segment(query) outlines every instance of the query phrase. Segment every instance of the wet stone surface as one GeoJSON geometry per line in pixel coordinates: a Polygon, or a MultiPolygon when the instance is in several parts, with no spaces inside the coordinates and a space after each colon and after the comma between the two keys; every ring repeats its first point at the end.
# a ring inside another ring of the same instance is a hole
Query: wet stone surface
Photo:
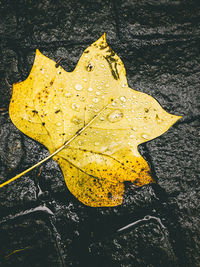
{"type": "Polygon", "coordinates": [[[124,62],[130,87],[154,96],[169,113],[184,116],[181,120],[161,137],[140,146],[140,151],[149,163],[157,183],[137,188],[127,183],[123,205],[112,208],[91,208],[83,205],[70,193],[66,186],[61,172],[57,164],[52,160],[44,164],[40,170],[36,169],[0,191],[0,266],[89,266],[120,267],[199,266],[200,258],[199,248],[200,244],[200,198],[199,193],[200,187],[199,174],[199,144],[198,140],[199,128],[199,97],[200,51],[199,26],[200,6],[199,1],[144,1],[55,1],[51,0],[37,1],[8,1],[0,1],[0,78],[0,178],[2,183],[47,156],[49,152],[40,144],[22,134],[9,120],[8,109],[12,91],[12,84],[26,79],[33,63],[36,48],[55,61],[62,57],[61,66],[68,71],[72,71],[84,49],[98,38],[106,31],[107,41],[124,62]]]}
{"type": "Polygon", "coordinates": [[[150,217],[149,219],[142,219],[137,221],[131,229],[127,229],[122,235],[120,232],[104,240],[97,243],[92,244],[89,250],[91,254],[94,258],[95,266],[122,266],[122,262],[127,266],[176,266],[176,259],[171,246],[169,242],[167,230],[158,222],[154,221],[154,217],[150,217]]]}
{"type": "Polygon", "coordinates": [[[1,258],[0,260],[1,266],[47,266],[48,264],[51,266],[62,266],[60,254],[61,249],[59,247],[58,237],[52,232],[53,227],[49,221],[48,223],[46,216],[42,215],[38,212],[34,212],[30,215],[14,217],[10,220],[6,220],[1,226],[1,240],[4,245],[1,250],[1,258]]]}

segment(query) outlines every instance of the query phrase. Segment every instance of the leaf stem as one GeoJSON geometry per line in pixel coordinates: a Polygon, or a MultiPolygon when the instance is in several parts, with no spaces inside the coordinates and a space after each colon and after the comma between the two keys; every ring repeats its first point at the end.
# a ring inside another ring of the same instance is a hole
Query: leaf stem
{"type": "Polygon", "coordinates": [[[49,160],[50,159],[62,150],[68,145],[78,136],[87,128],[91,125],[96,118],[109,106],[109,104],[105,106],[98,114],[94,116],[92,120],[77,132],[72,138],[65,142],[63,146],[62,146],[53,153],[48,156],[31,167],[29,168],[17,175],[5,182],[1,184],[0,183],[0,188],[1,188],[14,181],[32,170],[39,166],[43,163],[49,160]]]}

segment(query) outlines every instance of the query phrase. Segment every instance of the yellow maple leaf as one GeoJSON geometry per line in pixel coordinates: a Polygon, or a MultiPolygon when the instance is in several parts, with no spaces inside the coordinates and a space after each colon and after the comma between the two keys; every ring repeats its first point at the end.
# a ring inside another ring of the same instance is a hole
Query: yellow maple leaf
{"type": "MultiPolygon", "coordinates": [[[[43,162],[51,157],[58,162],[63,172],[67,186],[73,195],[86,205],[97,207],[102,206],[115,206],[123,203],[124,181],[130,181],[139,186],[154,182],[147,162],[142,158],[137,149],[138,145],[142,143],[157,137],[167,131],[169,127],[181,117],[172,115],[163,110],[157,101],[149,95],[131,89],[128,85],[124,65],[120,59],[106,43],[105,34],[85,50],[73,72],[66,72],[61,66],[57,67],[55,62],[44,56],[37,50],[33,67],[27,80],[13,85],[13,94],[10,105],[9,111],[12,122],[25,134],[46,146],[50,152],[50,156],[42,161],[43,162]]],[[[21,174],[12,179],[18,178],[21,174]]]]}

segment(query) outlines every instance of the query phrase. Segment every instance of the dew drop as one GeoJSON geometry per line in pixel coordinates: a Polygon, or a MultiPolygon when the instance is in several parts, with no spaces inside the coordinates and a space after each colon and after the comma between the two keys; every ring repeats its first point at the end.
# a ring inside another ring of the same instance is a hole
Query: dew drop
{"type": "Polygon", "coordinates": [[[135,95],[131,95],[133,96],[131,97],[135,99],[137,97],[135,95]]]}
{"type": "Polygon", "coordinates": [[[130,138],[133,139],[134,137],[134,135],[130,135],[130,138]]]}
{"type": "Polygon", "coordinates": [[[117,103],[113,101],[112,104],[112,106],[115,106],[116,104],[117,103]]]}
{"type": "Polygon", "coordinates": [[[96,96],[93,100],[94,103],[97,103],[99,100],[96,96]]]}
{"type": "Polygon", "coordinates": [[[85,78],[82,80],[85,82],[88,80],[85,78]]]}
{"type": "Polygon", "coordinates": [[[109,87],[109,84],[104,85],[107,87],[109,87]]]}
{"type": "Polygon", "coordinates": [[[55,111],[57,108],[55,105],[54,107],[55,111]]]}
{"type": "Polygon", "coordinates": [[[61,126],[61,123],[59,122],[58,121],[57,126],[61,126]]]}
{"type": "Polygon", "coordinates": [[[142,138],[147,139],[148,139],[148,135],[144,134],[143,133],[142,138]]]}
{"type": "Polygon", "coordinates": [[[96,95],[100,95],[100,92],[98,91],[97,90],[96,95]]]}
{"type": "Polygon", "coordinates": [[[101,148],[101,152],[104,152],[107,148],[107,146],[102,146],[101,148]]]}
{"type": "Polygon", "coordinates": [[[121,98],[120,96],[120,100],[123,102],[126,102],[126,98],[127,97],[123,96],[121,98]]]}
{"type": "Polygon", "coordinates": [[[95,113],[99,112],[99,109],[95,109],[95,111],[94,109],[95,113]]]}
{"type": "Polygon", "coordinates": [[[75,124],[75,125],[79,125],[81,123],[81,119],[76,116],[73,116],[71,120],[71,122],[75,124]]]}
{"type": "Polygon", "coordinates": [[[93,90],[93,88],[89,87],[88,90],[90,92],[94,91],[93,90]]]}
{"type": "Polygon", "coordinates": [[[126,87],[127,85],[126,84],[122,84],[122,87],[126,87]]]}
{"type": "Polygon", "coordinates": [[[83,95],[81,98],[80,96],[80,101],[84,102],[86,99],[83,95]]]}
{"type": "Polygon", "coordinates": [[[78,145],[80,145],[80,146],[84,144],[84,142],[80,140],[78,141],[78,145]]]}
{"type": "Polygon", "coordinates": [[[104,117],[102,117],[98,118],[102,121],[104,121],[104,117]]]}
{"type": "Polygon", "coordinates": [[[97,146],[101,143],[98,142],[93,143],[96,145],[94,146],[97,146]]]}
{"type": "Polygon", "coordinates": [[[81,84],[76,84],[75,87],[75,89],[79,91],[83,89],[81,88],[83,88],[81,84]]]}
{"type": "Polygon", "coordinates": [[[79,105],[75,103],[71,103],[73,104],[71,106],[73,110],[78,111],[79,111],[79,105]]]}
{"type": "Polygon", "coordinates": [[[101,86],[97,86],[97,89],[101,90],[99,89],[103,88],[101,86]]]}
{"type": "Polygon", "coordinates": [[[65,97],[68,98],[70,98],[72,96],[71,93],[65,93],[65,97]]]}
{"type": "Polygon", "coordinates": [[[113,123],[120,121],[123,117],[123,113],[119,110],[116,110],[114,111],[108,115],[108,120],[113,123]]]}

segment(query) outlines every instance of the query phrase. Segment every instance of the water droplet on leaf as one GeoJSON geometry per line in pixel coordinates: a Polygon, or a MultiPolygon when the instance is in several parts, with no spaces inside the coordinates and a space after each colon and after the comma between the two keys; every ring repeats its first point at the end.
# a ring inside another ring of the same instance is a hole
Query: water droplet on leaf
{"type": "Polygon", "coordinates": [[[70,98],[72,96],[71,93],[65,93],[65,97],[68,98],[70,98]]]}
{"type": "Polygon", "coordinates": [[[79,144],[80,146],[83,145],[83,141],[79,140],[78,142],[78,146],[79,144]]]}
{"type": "Polygon", "coordinates": [[[75,87],[75,89],[79,91],[83,89],[81,88],[83,88],[81,84],[76,84],[75,87]]]}
{"type": "Polygon", "coordinates": [[[73,110],[78,111],[79,111],[79,105],[75,103],[71,103],[73,104],[71,106],[73,110]]]}
{"type": "Polygon", "coordinates": [[[80,96],[80,101],[84,102],[86,99],[83,95],[81,98],[80,96]]]}
{"type": "Polygon", "coordinates": [[[148,135],[147,134],[143,134],[142,137],[142,138],[147,139],[148,139],[148,135]]]}
{"type": "Polygon", "coordinates": [[[116,110],[114,111],[108,115],[108,120],[113,123],[116,122],[120,121],[123,117],[123,113],[119,110],[116,110]]]}
{"type": "Polygon", "coordinates": [[[96,96],[93,100],[94,103],[97,103],[99,100],[96,96]]]}
{"type": "Polygon", "coordinates": [[[75,125],[79,125],[81,123],[81,119],[75,116],[73,118],[72,116],[71,122],[75,124],[75,125]]]}
{"type": "Polygon", "coordinates": [[[120,96],[120,100],[123,102],[126,102],[126,98],[127,97],[123,96],[121,98],[120,96]]]}

